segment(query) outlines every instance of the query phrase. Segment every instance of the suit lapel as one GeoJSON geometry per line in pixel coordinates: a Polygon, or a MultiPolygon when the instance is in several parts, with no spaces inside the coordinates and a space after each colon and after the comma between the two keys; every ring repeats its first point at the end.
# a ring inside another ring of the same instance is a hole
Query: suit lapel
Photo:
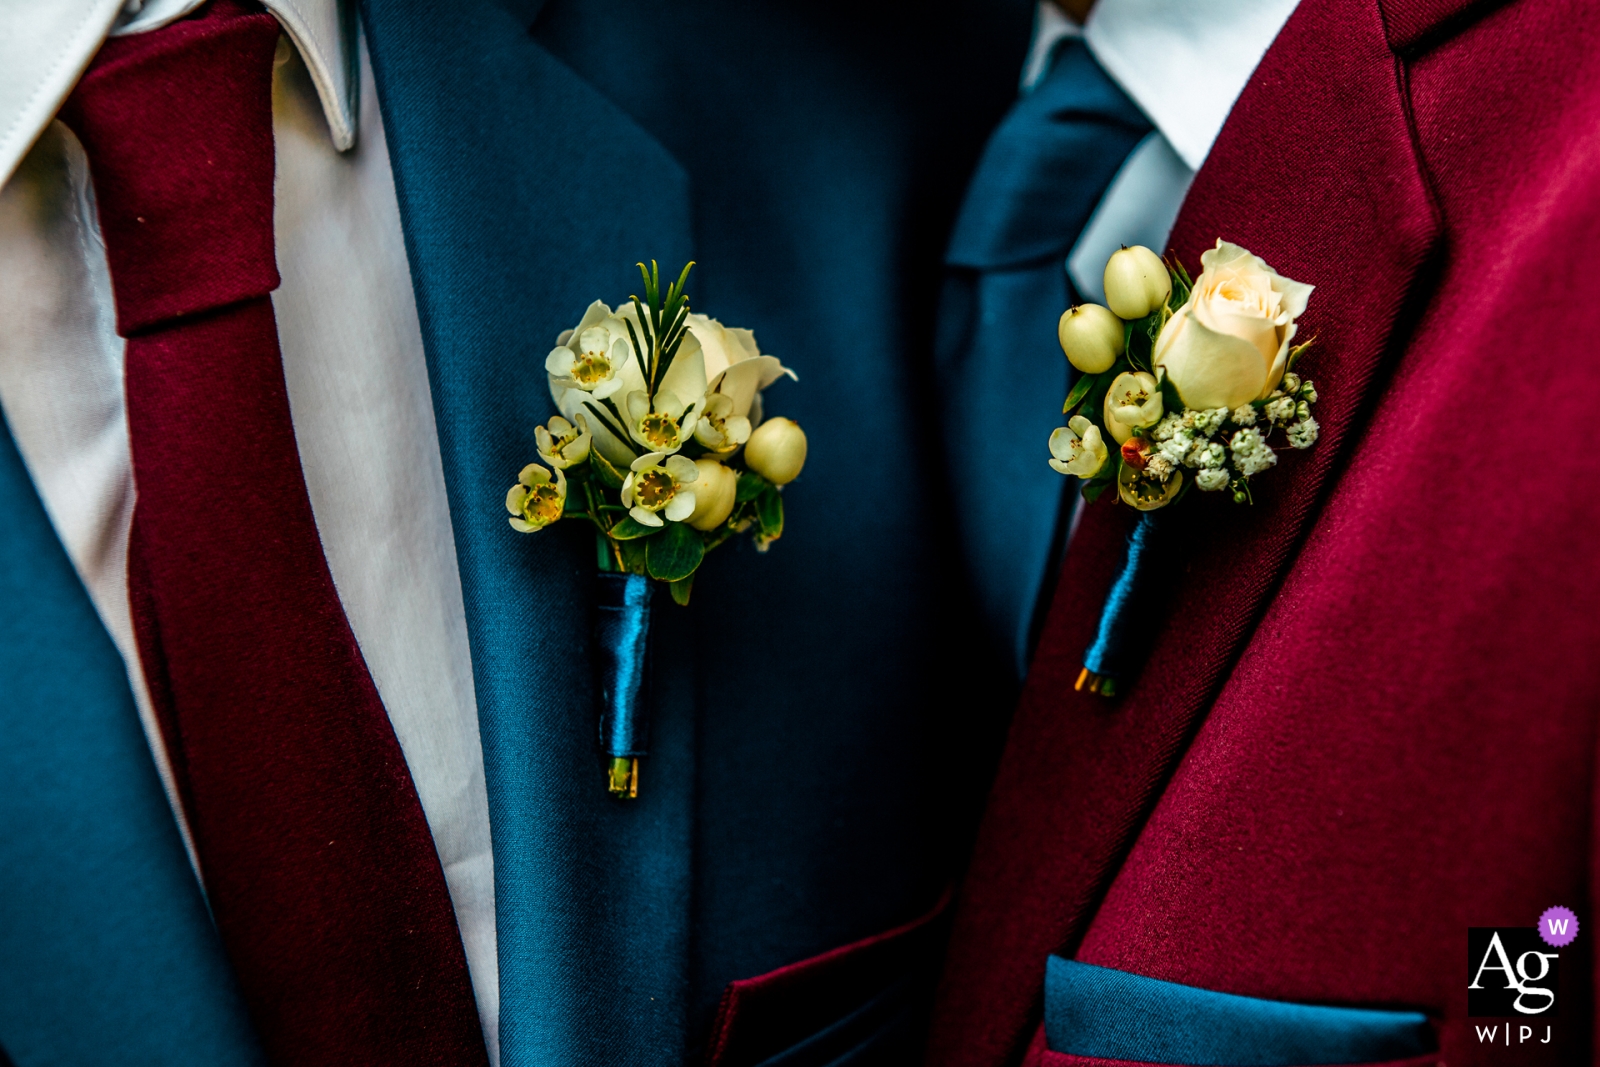
{"type": "Polygon", "coordinates": [[[1379,0],[1389,44],[1398,52],[1409,53],[1461,28],[1467,23],[1504,4],[1507,0],[1379,0]]]}
{"type": "Polygon", "coordinates": [[[1285,275],[1318,285],[1301,329],[1320,338],[1301,369],[1319,384],[1322,439],[1312,451],[1291,455],[1262,485],[1253,508],[1201,496],[1175,515],[1185,533],[1186,568],[1141,681],[1115,704],[1073,689],[1131,514],[1104,502],[1088,509],[1069,554],[1011,735],[963,896],[931,1047],[933,1064],[992,1065],[1019,1054],[1038,1018],[1045,957],[1074,948],[1117,869],[1287,568],[1330,482],[1352,448],[1365,398],[1396,355],[1418,278],[1438,237],[1438,223],[1413,147],[1399,68],[1373,0],[1304,0],[1254,75],[1189,194],[1170,243],[1183,261],[1197,270],[1200,253],[1220,236],[1252,249],[1285,275]]]}
{"type": "Polygon", "coordinates": [[[508,528],[501,501],[517,470],[535,456],[533,430],[552,412],[542,363],[555,338],[596,297],[614,302],[639,289],[635,261],[656,257],[673,270],[691,254],[687,177],[671,156],[626,116],[532,39],[522,18],[485,1],[442,7],[413,0],[366,0],[362,7],[387,131],[428,362],[464,594],[483,744],[496,869],[502,1063],[509,1065],[592,1062],[669,1063],[681,1058],[686,961],[693,744],[690,716],[658,714],[648,787],[632,805],[609,800],[597,764],[589,645],[594,540],[574,522],[528,537],[508,528]]]}
{"type": "Polygon", "coordinates": [[[265,1062],[151,760],[121,660],[45,513],[4,420],[0,418],[0,801],[0,1040],[0,1063],[85,1063],[135,1062],[252,1067],[265,1062]]]}

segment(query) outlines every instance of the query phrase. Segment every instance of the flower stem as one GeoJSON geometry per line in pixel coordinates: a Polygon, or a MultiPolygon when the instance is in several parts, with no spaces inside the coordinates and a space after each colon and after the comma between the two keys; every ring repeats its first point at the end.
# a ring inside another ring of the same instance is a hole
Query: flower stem
{"type": "Polygon", "coordinates": [[[611,795],[619,799],[636,799],[638,795],[638,758],[616,757],[610,761],[608,772],[608,789],[611,795]]]}

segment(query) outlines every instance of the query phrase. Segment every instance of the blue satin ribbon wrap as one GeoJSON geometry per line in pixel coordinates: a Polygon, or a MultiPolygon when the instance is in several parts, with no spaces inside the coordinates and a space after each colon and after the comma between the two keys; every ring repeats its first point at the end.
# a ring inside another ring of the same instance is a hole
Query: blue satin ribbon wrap
{"type": "Polygon", "coordinates": [[[642,757],[648,755],[649,723],[643,693],[650,624],[650,581],[645,575],[602,572],[597,575],[598,598],[595,628],[601,699],[600,742],[603,753],[612,758],[642,757]]]}
{"type": "Polygon", "coordinates": [[[1166,532],[1171,523],[1156,512],[1143,512],[1129,540],[1125,560],[1112,585],[1102,611],[1096,639],[1085,654],[1084,665],[1090,672],[1126,684],[1137,676],[1149,651],[1150,640],[1160,611],[1165,578],[1171,561],[1171,536],[1166,532]]]}
{"type": "Polygon", "coordinates": [[[1419,1013],[1307,1005],[1220,993],[1051,956],[1046,966],[1045,1029],[1048,1048],[1057,1053],[1151,1064],[1216,1065],[1223,1067],[1300,1067],[1304,1065],[1382,1063],[1423,1055],[1434,1048],[1434,1038],[1426,1017],[1419,1013]]]}

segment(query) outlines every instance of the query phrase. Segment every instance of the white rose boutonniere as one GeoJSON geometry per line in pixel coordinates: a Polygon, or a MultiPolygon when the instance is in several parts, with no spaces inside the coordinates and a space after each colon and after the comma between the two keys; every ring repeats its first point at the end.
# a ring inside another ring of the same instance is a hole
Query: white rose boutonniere
{"type": "Polygon", "coordinates": [[[806,456],[806,434],[792,419],[763,419],[762,392],[782,378],[795,376],[777,357],[762,353],[753,333],[691,311],[684,290],[692,263],[664,287],[655,263],[640,266],[645,293],[613,308],[600,300],[590,304],[575,327],[561,332],[542,364],[559,414],[533,430],[533,446],[542,462],[525,465],[503,500],[511,527],[520,533],[539,533],[566,518],[585,520],[593,529],[598,570],[594,647],[602,668],[599,689],[601,746],[609,758],[608,789],[618,797],[637,797],[639,758],[646,754],[647,718],[641,693],[653,582],[665,585],[676,604],[688,605],[695,576],[708,551],[747,531],[764,552],[784,528],[783,487],[800,475],[806,456]]]}
{"type": "Polygon", "coordinates": [[[1230,490],[1236,503],[1251,500],[1250,480],[1275,466],[1274,440],[1296,450],[1311,447],[1319,431],[1310,406],[1318,399],[1313,385],[1290,370],[1311,342],[1292,344],[1314,286],[1286,278],[1245,248],[1221,240],[1201,257],[1205,268],[1197,280],[1140,246],[1115,252],[1105,271],[1108,303],[1127,312],[1145,311],[1141,318],[1126,321],[1105,308],[1088,304],[1064,313],[1057,337],[1078,375],[1062,410],[1075,417],[1049,440],[1055,469],[1084,479],[1083,493],[1091,502],[1115,484],[1118,499],[1146,512],[1178,503],[1192,486],[1203,492],[1230,490]],[[1077,427],[1083,418],[1100,438],[1120,446],[1116,460],[1084,475],[1061,454],[1069,438],[1087,440],[1077,427]]]}
{"type": "Polygon", "coordinates": [[[1294,343],[1314,286],[1285,277],[1245,248],[1220,240],[1201,255],[1202,273],[1193,280],[1180,264],[1137,246],[1112,255],[1104,274],[1107,308],[1089,304],[1067,310],[1058,323],[1058,342],[1078,374],[1062,409],[1070,420],[1049,437],[1052,468],[1081,479],[1083,496],[1091,502],[1114,487],[1112,498],[1143,513],[1114,589],[1122,590],[1108,601],[1078,684],[1109,697],[1135,675],[1141,658],[1135,622],[1152,614],[1150,598],[1162,582],[1151,577],[1173,550],[1155,514],[1184,500],[1191,492],[1226,493],[1239,505],[1253,501],[1252,481],[1277,467],[1280,450],[1310,448],[1320,432],[1310,408],[1319,399],[1313,383],[1295,372],[1296,362],[1313,342],[1294,343]],[[1107,455],[1107,438],[1118,445],[1115,456],[1107,455]]]}

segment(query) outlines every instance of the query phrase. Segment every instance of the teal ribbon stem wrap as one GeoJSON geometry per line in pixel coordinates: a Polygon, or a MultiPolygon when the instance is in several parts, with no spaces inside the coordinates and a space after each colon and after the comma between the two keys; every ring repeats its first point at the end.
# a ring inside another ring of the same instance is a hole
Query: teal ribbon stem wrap
{"type": "Polygon", "coordinates": [[[1092,690],[1111,697],[1136,678],[1148,655],[1152,636],[1163,606],[1174,554],[1172,524],[1157,512],[1143,512],[1129,539],[1126,556],[1103,605],[1096,638],[1084,656],[1084,674],[1079,678],[1079,689],[1088,681],[1092,690]]]}
{"type": "Polygon", "coordinates": [[[635,759],[648,755],[649,723],[644,691],[650,620],[651,581],[644,575],[602,572],[597,575],[597,604],[595,632],[600,678],[600,703],[599,736],[602,752],[612,760],[635,759]]]}

